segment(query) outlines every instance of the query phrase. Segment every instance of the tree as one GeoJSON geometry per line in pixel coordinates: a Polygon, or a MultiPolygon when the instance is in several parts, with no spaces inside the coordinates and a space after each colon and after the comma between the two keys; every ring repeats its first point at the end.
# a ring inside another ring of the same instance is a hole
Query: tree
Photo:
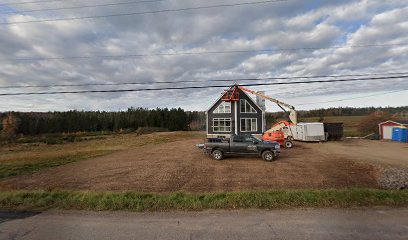
{"type": "Polygon", "coordinates": [[[13,142],[15,139],[18,126],[17,125],[17,121],[13,113],[9,113],[3,120],[2,122],[3,128],[1,132],[1,139],[3,139],[10,142],[13,142]]]}
{"type": "Polygon", "coordinates": [[[391,114],[387,112],[377,111],[363,118],[360,122],[358,126],[359,129],[361,133],[366,134],[374,133],[378,134],[378,124],[385,121],[392,119],[392,114],[391,114]]]}

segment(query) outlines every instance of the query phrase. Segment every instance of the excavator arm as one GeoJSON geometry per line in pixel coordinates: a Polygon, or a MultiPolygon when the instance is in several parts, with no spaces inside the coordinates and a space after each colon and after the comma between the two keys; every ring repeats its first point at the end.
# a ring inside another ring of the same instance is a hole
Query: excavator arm
{"type": "Polygon", "coordinates": [[[290,121],[294,124],[297,124],[297,113],[294,107],[293,106],[273,98],[259,93],[243,87],[242,86],[238,86],[238,88],[242,90],[263,98],[275,103],[282,109],[285,111],[287,111],[282,107],[285,107],[289,109],[289,117],[290,121]]]}

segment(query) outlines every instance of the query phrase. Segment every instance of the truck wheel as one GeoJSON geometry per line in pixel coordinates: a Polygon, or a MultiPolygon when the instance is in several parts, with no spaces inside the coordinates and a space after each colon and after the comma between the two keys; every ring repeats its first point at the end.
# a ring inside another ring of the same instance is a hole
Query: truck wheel
{"type": "Polygon", "coordinates": [[[219,150],[214,150],[212,153],[213,158],[216,160],[222,160],[224,156],[223,157],[223,152],[219,150]]]}
{"type": "Polygon", "coordinates": [[[262,159],[266,161],[273,161],[274,159],[274,155],[272,151],[267,150],[263,152],[262,155],[262,159]]]}
{"type": "Polygon", "coordinates": [[[285,141],[284,145],[285,143],[285,148],[292,148],[293,147],[293,143],[290,141],[285,141]]]}

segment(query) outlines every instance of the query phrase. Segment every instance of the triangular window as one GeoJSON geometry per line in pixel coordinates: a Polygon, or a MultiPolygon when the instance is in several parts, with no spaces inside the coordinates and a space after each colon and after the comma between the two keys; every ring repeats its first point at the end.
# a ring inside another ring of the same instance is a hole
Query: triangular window
{"type": "Polygon", "coordinates": [[[246,99],[241,99],[240,102],[240,107],[241,113],[257,113],[257,112],[246,99]]]}

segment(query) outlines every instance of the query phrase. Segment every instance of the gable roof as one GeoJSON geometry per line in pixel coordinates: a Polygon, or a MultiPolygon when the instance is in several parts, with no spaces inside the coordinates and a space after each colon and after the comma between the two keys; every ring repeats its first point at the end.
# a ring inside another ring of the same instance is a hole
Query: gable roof
{"type": "MultiPolygon", "coordinates": [[[[252,97],[251,97],[244,91],[240,89],[239,89],[241,92],[245,94],[248,98],[252,100],[252,102],[257,108],[261,110],[261,112],[265,112],[266,111],[262,109],[256,102],[257,101],[254,101],[252,97]]],[[[212,104],[210,106],[205,112],[207,113],[209,112],[211,108],[213,108],[216,103],[223,97],[224,93],[222,93],[218,99],[217,97],[217,100],[212,104]]],[[[239,85],[235,83],[236,84],[233,84],[230,88],[229,86],[229,90],[236,86],[240,86],[239,85]]]]}
{"type": "Polygon", "coordinates": [[[379,123],[378,125],[382,125],[386,123],[393,123],[399,125],[408,125],[408,120],[401,120],[395,121],[391,120],[387,120],[387,121],[379,123]]]}

